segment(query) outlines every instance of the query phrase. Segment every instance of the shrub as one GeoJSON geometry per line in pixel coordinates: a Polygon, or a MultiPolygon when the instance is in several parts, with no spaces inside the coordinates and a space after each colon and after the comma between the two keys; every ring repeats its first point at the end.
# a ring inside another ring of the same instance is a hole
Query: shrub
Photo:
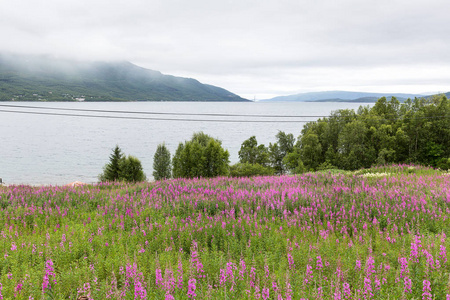
{"type": "Polygon", "coordinates": [[[195,133],[190,141],[186,141],[184,144],[180,143],[173,158],[173,177],[178,178],[182,177],[186,178],[203,177],[214,177],[222,175],[227,175],[229,171],[229,152],[223,148],[220,141],[211,137],[203,132],[195,133]]]}
{"type": "Polygon", "coordinates": [[[133,156],[129,155],[121,161],[120,168],[120,175],[119,180],[123,180],[129,182],[138,182],[145,181],[146,177],[143,171],[143,168],[141,163],[139,159],[133,156]]]}
{"type": "Polygon", "coordinates": [[[273,175],[275,170],[269,167],[265,167],[259,164],[243,163],[238,163],[236,164],[231,166],[230,169],[230,176],[235,177],[247,177],[256,176],[273,175]]]}

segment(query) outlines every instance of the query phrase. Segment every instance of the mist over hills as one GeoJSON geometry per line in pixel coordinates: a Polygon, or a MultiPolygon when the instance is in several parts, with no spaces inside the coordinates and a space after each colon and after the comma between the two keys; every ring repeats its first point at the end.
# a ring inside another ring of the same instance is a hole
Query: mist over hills
{"type": "Polygon", "coordinates": [[[121,101],[249,101],[222,88],[202,83],[194,79],[165,75],[160,72],[143,68],[126,61],[116,62],[94,62],[59,59],[49,56],[41,56],[6,54],[0,54],[0,101],[121,101]]]}
{"type": "Polygon", "coordinates": [[[270,99],[260,100],[262,102],[312,102],[310,101],[319,102],[354,102],[369,103],[376,102],[380,98],[384,96],[387,98],[394,96],[401,102],[409,98],[422,97],[428,97],[425,95],[417,94],[395,93],[374,93],[362,92],[340,91],[327,91],[323,92],[317,92],[303,93],[292,95],[275,97],[270,99]]]}

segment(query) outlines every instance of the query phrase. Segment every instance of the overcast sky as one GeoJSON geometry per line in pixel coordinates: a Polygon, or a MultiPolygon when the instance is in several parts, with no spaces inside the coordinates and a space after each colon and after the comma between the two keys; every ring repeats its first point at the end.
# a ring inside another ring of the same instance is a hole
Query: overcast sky
{"type": "Polygon", "coordinates": [[[78,59],[109,60],[128,60],[140,66],[173,75],[196,78],[202,82],[223,87],[243,97],[259,99],[311,91],[344,90],[378,92],[400,92],[417,93],[450,91],[450,0],[333,0],[157,0],[0,0],[0,51],[47,54],[78,59]]]}

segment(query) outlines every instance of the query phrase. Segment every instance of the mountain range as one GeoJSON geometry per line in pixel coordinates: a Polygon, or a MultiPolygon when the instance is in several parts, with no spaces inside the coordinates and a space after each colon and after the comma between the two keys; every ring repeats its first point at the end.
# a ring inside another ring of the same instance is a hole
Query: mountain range
{"type": "Polygon", "coordinates": [[[348,102],[371,103],[375,102],[383,96],[390,99],[393,96],[397,98],[401,102],[402,102],[409,98],[413,99],[416,97],[420,98],[423,97],[428,97],[431,95],[416,94],[394,93],[374,93],[362,92],[340,91],[327,91],[323,92],[315,92],[303,93],[292,95],[275,97],[270,99],[260,100],[262,102],[331,102],[348,102]]]}
{"type": "Polygon", "coordinates": [[[158,71],[143,68],[126,61],[116,62],[93,62],[59,59],[51,56],[35,55],[0,54],[0,101],[116,101],[243,101],[249,101],[222,88],[202,83],[194,79],[165,75],[158,71]]]}
{"type": "MultiPolygon", "coordinates": [[[[61,59],[46,55],[25,55],[0,53],[0,101],[209,101],[232,102],[250,101],[222,88],[202,83],[194,79],[165,75],[158,71],[143,68],[126,61],[114,62],[77,61],[73,60],[61,59]]],[[[397,93],[375,93],[340,91],[326,91],[324,92],[314,92],[283,96],[257,101],[262,102],[346,102],[373,103],[383,96],[389,98],[393,96],[402,102],[409,98],[431,97],[430,95],[397,93]]],[[[446,93],[448,98],[450,93],[446,93]]]]}

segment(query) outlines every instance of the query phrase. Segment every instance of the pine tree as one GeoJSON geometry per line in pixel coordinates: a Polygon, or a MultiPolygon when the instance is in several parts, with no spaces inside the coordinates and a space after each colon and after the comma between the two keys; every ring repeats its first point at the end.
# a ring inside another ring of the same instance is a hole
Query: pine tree
{"type": "Polygon", "coordinates": [[[102,174],[99,175],[99,180],[102,181],[115,181],[120,179],[121,172],[120,170],[121,166],[121,161],[123,161],[124,157],[124,155],[118,145],[117,144],[109,158],[110,162],[107,164],[105,166],[102,174]]]}
{"type": "Polygon", "coordinates": [[[171,156],[169,151],[165,145],[164,143],[158,145],[156,152],[154,156],[153,169],[154,169],[153,174],[154,179],[156,180],[167,179],[171,177],[171,156]]]}

